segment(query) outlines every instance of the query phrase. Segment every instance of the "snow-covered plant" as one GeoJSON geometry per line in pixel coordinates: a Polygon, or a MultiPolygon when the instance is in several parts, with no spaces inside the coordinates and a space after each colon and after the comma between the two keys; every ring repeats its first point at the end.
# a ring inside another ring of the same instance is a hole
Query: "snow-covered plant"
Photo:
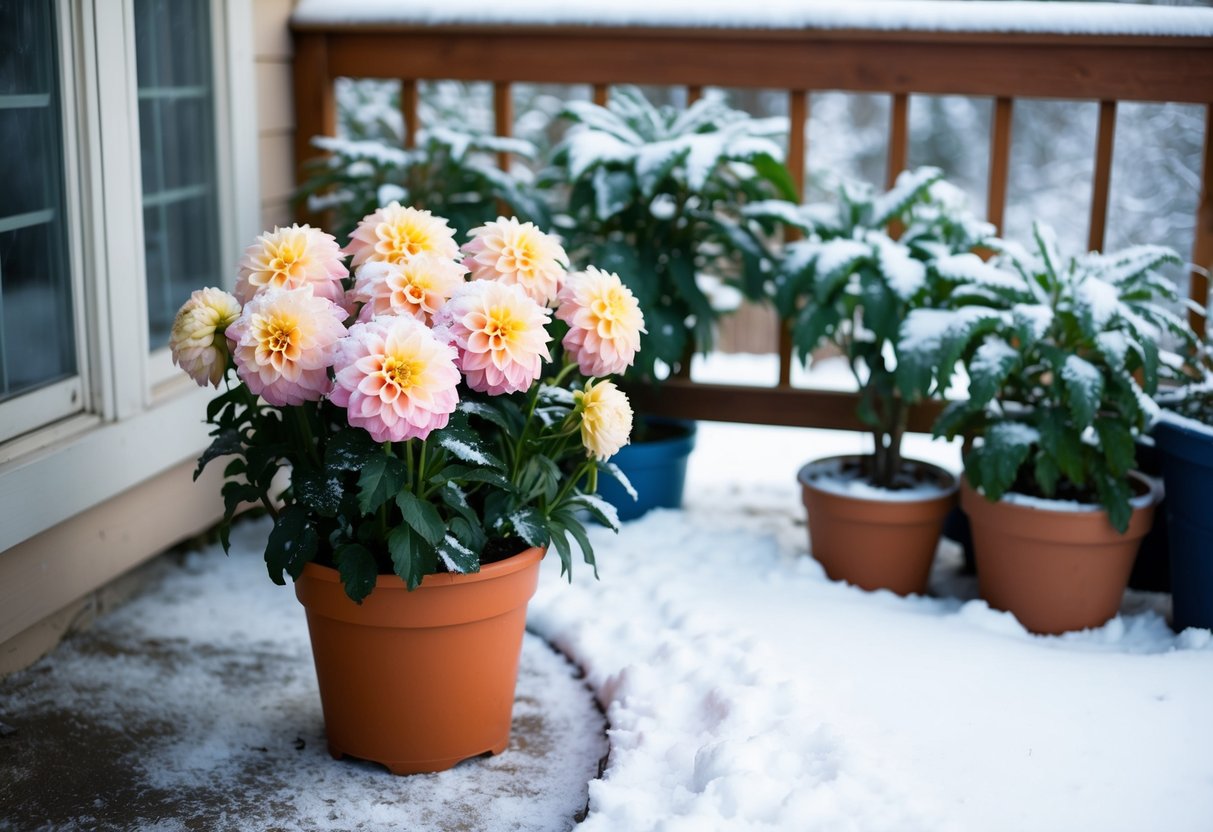
{"type": "Polygon", "coordinates": [[[311,167],[309,179],[300,186],[298,197],[306,199],[310,210],[330,212],[331,225],[339,235],[348,234],[362,217],[393,201],[405,202],[446,217],[459,235],[498,216],[503,206],[522,219],[548,229],[552,221],[546,203],[529,180],[498,168],[495,153],[507,152],[530,160],[537,153],[530,142],[462,129],[437,127],[420,131],[416,148],[404,149],[374,140],[353,141],[331,137],[316,137],[312,144],[328,153],[311,167]]]}
{"type": "Polygon", "coordinates": [[[1198,344],[1198,351],[1181,359],[1178,383],[1159,397],[1159,402],[1165,409],[1206,425],[1213,427],[1213,306],[1199,310],[1205,313],[1206,329],[1203,340],[1198,344]]]}
{"type": "Polygon", "coordinates": [[[934,264],[942,258],[968,252],[992,236],[994,228],[976,220],[964,209],[963,198],[933,167],[903,172],[891,190],[882,194],[864,183],[843,183],[835,202],[802,206],[773,200],[748,207],[747,215],[777,220],[800,231],[806,237],[785,246],[770,289],[780,318],[789,322],[794,349],[806,364],[817,349],[828,342],[834,344],[847,359],[861,392],[857,415],[873,434],[876,447],[866,474],[872,483],[885,489],[899,486],[902,473],[901,442],[912,397],[897,382],[899,325],[913,309],[939,307],[945,300],[934,264]],[[895,238],[891,226],[901,231],[895,238]]]}
{"type": "Polygon", "coordinates": [[[1115,529],[1125,531],[1131,512],[1131,485],[1126,475],[1135,465],[1135,438],[1148,427],[1158,410],[1151,397],[1160,379],[1182,363],[1160,350],[1164,338],[1194,349],[1195,336],[1174,310],[1181,302],[1174,285],[1155,271],[1162,265],[1181,261],[1171,249],[1141,245],[1112,254],[1062,255],[1050,228],[1036,225],[1033,252],[1015,244],[997,241],[998,257],[988,264],[969,254],[948,258],[937,263],[951,311],[915,311],[907,320],[902,333],[903,377],[909,386],[946,388],[960,364],[968,374],[968,399],[948,405],[934,428],[937,435],[973,440],[964,462],[968,482],[992,501],[1009,492],[1103,505],[1115,529]]]}
{"type": "Polygon", "coordinates": [[[593,565],[593,550],[583,524],[587,514],[617,529],[614,510],[594,496],[600,472],[621,476],[607,460],[628,440],[633,415],[626,396],[605,377],[628,368],[644,325],[634,297],[611,272],[565,275],[566,256],[557,242],[532,225],[504,219],[477,228],[461,253],[451,227],[431,213],[393,203],[363,218],[343,251],[332,236],[304,225],[263,234],[242,257],[235,296],[216,289],[198,290],[177,314],[170,343],[174,361],[201,385],[225,386],[206,409],[214,440],[200,458],[197,474],[217,457],[234,456],[225,469],[223,544],[227,546],[227,524],[241,503],[260,503],[275,520],[264,552],[271,579],[280,584],[314,560],[337,569],[349,597],[360,602],[373,588],[378,575],[396,573],[412,588],[434,572],[469,573],[530,546],[552,546],[571,574],[573,546],[593,565]],[[275,476],[287,468],[291,484],[279,501],[271,496],[275,476]]]}
{"type": "Polygon", "coordinates": [[[606,108],[587,102],[570,102],[563,115],[576,122],[554,154],[553,182],[569,188],[568,217],[560,218],[574,263],[594,262],[619,273],[641,302],[648,325],[644,351],[635,368],[638,377],[656,379],[655,364],[661,361],[673,371],[686,370],[692,352],[710,350],[717,320],[739,302],[736,285],[752,297],[759,296],[766,266],[763,248],[739,215],[742,205],[755,200],[795,194],[782,160],[786,118],[757,119],[727,106],[721,94],[710,93],[684,110],[653,106],[636,87],[616,87],[606,108]],[[723,279],[734,291],[719,291],[723,279]]]}

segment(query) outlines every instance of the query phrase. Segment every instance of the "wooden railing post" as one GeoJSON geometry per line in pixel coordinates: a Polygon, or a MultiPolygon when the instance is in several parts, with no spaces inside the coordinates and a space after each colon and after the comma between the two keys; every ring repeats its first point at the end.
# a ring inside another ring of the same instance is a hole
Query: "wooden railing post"
{"type": "Polygon", "coordinates": [[[417,79],[402,79],[400,93],[400,107],[403,123],[403,143],[405,148],[412,148],[416,146],[418,126],[418,111],[419,107],[418,84],[417,79]]]}
{"type": "MultiPolygon", "coordinates": [[[[1192,260],[1197,269],[1191,273],[1190,297],[1203,309],[1208,309],[1210,287],[1209,274],[1213,269],[1213,103],[1206,104],[1206,116],[1201,175],[1201,193],[1199,199],[1192,260]]],[[[1205,315],[1192,309],[1189,314],[1189,324],[1198,333],[1203,333],[1207,322],[1205,315]]]]}
{"type": "Polygon", "coordinates": [[[609,85],[597,83],[593,85],[593,102],[599,106],[606,107],[609,99],[609,85]]]}
{"type": "Polygon", "coordinates": [[[886,187],[891,188],[895,183],[898,175],[906,169],[908,161],[909,97],[907,93],[895,93],[892,97],[890,116],[890,132],[888,150],[888,165],[886,175],[886,187]]]}
{"type": "Polygon", "coordinates": [[[997,234],[1003,234],[1012,134],[1013,99],[1006,97],[997,97],[994,102],[988,180],[987,207],[987,220],[994,225],[997,234]]]}
{"type": "MultiPolygon", "coordinates": [[[[790,90],[789,95],[789,135],[786,162],[798,200],[803,203],[805,192],[807,153],[807,135],[809,116],[809,99],[807,90],[790,90]]],[[[778,386],[786,388],[790,387],[793,358],[793,346],[790,321],[779,321],[777,350],[779,358],[778,386]]],[[[799,239],[799,231],[795,229],[786,229],[784,243],[799,239]]]]}
{"type": "MultiPolygon", "coordinates": [[[[509,82],[498,81],[493,83],[494,111],[494,127],[496,135],[500,137],[511,137],[514,117],[513,113],[512,88],[509,82]]],[[[503,171],[508,171],[510,166],[510,153],[502,151],[498,153],[498,167],[503,171]]]]}
{"type": "MultiPolygon", "coordinates": [[[[296,33],[294,42],[293,77],[295,120],[295,183],[300,186],[308,177],[308,162],[324,154],[311,144],[313,137],[336,135],[337,119],[333,82],[328,65],[328,42],[325,34],[296,33]]],[[[317,218],[303,206],[296,212],[302,221],[319,224],[317,218]]]]}
{"type": "Polygon", "coordinates": [[[1106,229],[1113,153],[1117,104],[1115,100],[1105,100],[1100,102],[1095,164],[1093,175],[1092,198],[1088,239],[1088,249],[1094,251],[1103,249],[1106,229]]]}

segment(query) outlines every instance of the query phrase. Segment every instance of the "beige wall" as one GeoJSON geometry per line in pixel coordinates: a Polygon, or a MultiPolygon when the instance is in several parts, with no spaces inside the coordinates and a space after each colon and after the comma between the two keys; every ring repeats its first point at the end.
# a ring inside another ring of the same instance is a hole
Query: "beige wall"
{"type": "Polygon", "coordinates": [[[293,187],[293,160],[294,120],[291,80],[291,42],[287,24],[295,0],[254,0],[254,48],[258,118],[258,144],[260,164],[261,226],[266,229],[290,223],[292,216],[289,201],[293,187]]]}

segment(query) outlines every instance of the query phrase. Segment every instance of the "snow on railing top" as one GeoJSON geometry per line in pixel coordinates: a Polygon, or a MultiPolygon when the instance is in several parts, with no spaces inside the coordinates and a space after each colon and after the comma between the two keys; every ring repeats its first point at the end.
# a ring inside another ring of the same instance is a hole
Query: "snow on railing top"
{"type": "Polygon", "coordinates": [[[1029,2],[1025,0],[998,2],[942,0],[851,0],[845,3],[808,0],[666,0],[577,0],[561,3],[543,0],[360,0],[300,0],[292,16],[293,23],[304,28],[359,25],[438,26],[592,26],[608,27],[779,30],[850,30],[1132,36],[1213,37],[1213,9],[1097,3],[1029,2]]]}

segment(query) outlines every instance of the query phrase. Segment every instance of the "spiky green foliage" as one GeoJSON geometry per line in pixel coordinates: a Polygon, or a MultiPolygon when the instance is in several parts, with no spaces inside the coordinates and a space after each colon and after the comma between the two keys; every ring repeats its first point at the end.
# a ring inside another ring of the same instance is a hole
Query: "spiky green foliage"
{"type": "Polygon", "coordinates": [[[833,204],[800,206],[772,201],[748,207],[747,215],[798,229],[806,238],[785,246],[771,289],[773,301],[782,318],[790,323],[794,348],[800,359],[808,364],[814,351],[829,341],[845,354],[861,391],[858,416],[874,435],[876,445],[869,477],[876,485],[893,488],[901,471],[900,442],[906,426],[908,396],[897,378],[900,362],[897,352],[899,326],[911,310],[941,306],[945,300],[934,266],[939,259],[966,252],[990,238],[994,228],[968,215],[958,192],[942,180],[942,173],[933,167],[904,172],[891,190],[883,194],[864,184],[845,183],[833,204]],[[895,238],[889,231],[892,225],[901,231],[895,238]]]}
{"type": "Polygon", "coordinates": [[[937,435],[977,439],[965,462],[967,479],[993,501],[1011,489],[1039,496],[1076,499],[1103,505],[1115,529],[1126,530],[1131,512],[1128,473],[1135,463],[1134,439],[1152,422],[1158,408],[1151,399],[1160,379],[1182,364],[1160,351],[1160,341],[1175,341],[1188,351],[1196,348],[1195,336],[1174,310],[1181,304],[1176,288],[1156,271],[1163,264],[1181,262],[1173,250],[1142,245],[1109,255],[1064,256],[1050,228],[1036,226],[1032,252],[1011,243],[997,243],[998,257],[988,264],[966,255],[942,259],[935,266],[952,311],[916,311],[909,316],[902,330],[903,382],[911,389],[946,388],[959,365],[969,377],[969,399],[950,404],[935,427],[937,435]]]}
{"type": "Polygon", "coordinates": [[[310,178],[300,188],[297,198],[306,201],[311,210],[331,212],[332,219],[328,224],[339,239],[345,239],[361,218],[394,200],[444,216],[461,238],[471,229],[496,218],[504,211],[547,230],[551,224],[550,211],[533,184],[497,166],[495,153],[510,153],[530,160],[536,149],[526,141],[442,127],[421,131],[417,148],[403,149],[372,140],[352,141],[330,137],[317,137],[312,143],[330,154],[313,165],[310,178]]]}
{"type": "Polygon", "coordinates": [[[760,297],[767,267],[765,251],[754,232],[739,216],[739,207],[752,201],[795,194],[792,182],[782,162],[786,118],[758,120],[728,107],[723,98],[711,93],[684,110],[654,106],[634,87],[616,87],[606,108],[586,102],[571,102],[562,115],[576,123],[553,155],[552,183],[569,188],[568,214],[561,225],[573,263],[580,265],[591,263],[619,274],[640,301],[648,330],[632,376],[651,379],[658,360],[678,372],[695,350],[705,352],[712,347],[715,323],[731,304],[720,300],[736,293],[714,291],[722,278],[751,297],[760,297]]]}

